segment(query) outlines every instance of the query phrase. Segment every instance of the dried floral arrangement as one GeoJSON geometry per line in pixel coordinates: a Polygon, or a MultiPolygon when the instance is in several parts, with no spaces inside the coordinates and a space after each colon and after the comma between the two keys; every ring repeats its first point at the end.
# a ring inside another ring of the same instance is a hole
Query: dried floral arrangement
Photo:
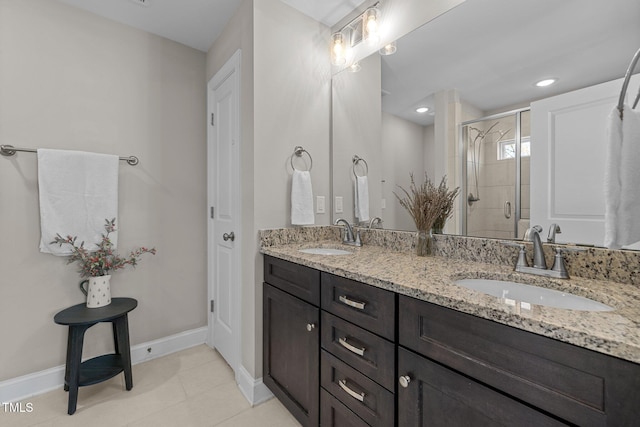
{"type": "Polygon", "coordinates": [[[405,195],[402,197],[394,192],[401,206],[407,210],[419,231],[427,231],[433,227],[444,226],[444,222],[452,215],[453,209],[453,203],[459,192],[459,186],[451,191],[448,189],[445,175],[437,188],[425,174],[424,182],[417,186],[413,175],[411,172],[410,177],[410,185],[409,192],[400,186],[399,187],[405,195]]]}
{"type": "Polygon", "coordinates": [[[111,220],[106,220],[105,226],[106,234],[102,234],[102,239],[97,245],[97,249],[92,251],[87,250],[84,246],[84,241],[77,245],[76,244],[77,237],[67,236],[63,238],[60,234],[56,234],[55,238],[51,243],[61,245],[66,244],[71,246],[73,252],[68,258],[67,263],[79,262],[80,267],[79,272],[82,277],[96,277],[110,274],[110,271],[121,269],[129,265],[135,267],[138,263],[140,256],[145,253],[156,254],[156,248],[150,248],[142,247],[132,250],[126,258],[117,254],[113,248],[113,244],[108,235],[116,230],[115,221],[115,217],[111,220]]]}

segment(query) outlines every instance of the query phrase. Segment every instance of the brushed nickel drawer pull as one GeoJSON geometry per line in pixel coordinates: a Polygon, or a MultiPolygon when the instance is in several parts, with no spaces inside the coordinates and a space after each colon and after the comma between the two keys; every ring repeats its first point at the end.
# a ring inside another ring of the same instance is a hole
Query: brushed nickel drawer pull
{"type": "Polygon", "coordinates": [[[360,393],[356,392],[347,386],[346,381],[347,380],[339,380],[338,382],[340,387],[347,393],[354,398],[360,401],[361,402],[363,402],[365,397],[365,393],[363,392],[360,393]]]}
{"type": "Polygon", "coordinates": [[[346,305],[360,310],[364,310],[365,306],[365,303],[363,302],[354,301],[348,298],[347,296],[343,295],[339,296],[339,301],[346,305]]]}
{"type": "Polygon", "coordinates": [[[352,352],[360,356],[364,356],[364,353],[366,349],[364,347],[360,348],[356,347],[351,344],[347,342],[347,338],[345,337],[340,337],[338,341],[343,347],[352,352]]]}

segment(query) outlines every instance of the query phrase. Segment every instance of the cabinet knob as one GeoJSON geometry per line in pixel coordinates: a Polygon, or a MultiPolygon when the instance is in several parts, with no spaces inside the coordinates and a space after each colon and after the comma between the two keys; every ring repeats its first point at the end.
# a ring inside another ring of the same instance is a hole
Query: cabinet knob
{"type": "Polygon", "coordinates": [[[306,326],[307,331],[311,332],[315,327],[315,324],[313,323],[308,323],[306,326]]]}
{"type": "Polygon", "coordinates": [[[399,383],[403,388],[407,388],[408,387],[411,380],[411,379],[408,375],[404,375],[399,377],[399,383]]]}

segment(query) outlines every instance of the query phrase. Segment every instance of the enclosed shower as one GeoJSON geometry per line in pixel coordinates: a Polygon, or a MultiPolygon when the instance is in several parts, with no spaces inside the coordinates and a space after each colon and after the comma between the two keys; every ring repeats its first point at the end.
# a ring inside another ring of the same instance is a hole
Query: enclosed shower
{"type": "Polygon", "coordinates": [[[469,236],[496,238],[515,238],[522,237],[529,224],[530,205],[529,200],[529,159],[531,147],[530,134],[530,113],[528,108],[494,115],[463,122],[459,133],[463,155],[463,187],[461,193],[463,197],[462,222],[462,233],[469,236]]]}

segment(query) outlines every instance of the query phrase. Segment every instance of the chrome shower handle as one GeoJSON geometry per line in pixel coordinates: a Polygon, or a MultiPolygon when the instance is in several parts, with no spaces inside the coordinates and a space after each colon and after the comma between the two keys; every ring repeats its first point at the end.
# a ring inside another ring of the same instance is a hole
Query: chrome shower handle
{"type": "Polygon", "coordinates": [[[511,202],[509,201],[505,201],[503,208],[503,211],[505,218],[510,219],[512,214],[511,211],[511,202]]]}

